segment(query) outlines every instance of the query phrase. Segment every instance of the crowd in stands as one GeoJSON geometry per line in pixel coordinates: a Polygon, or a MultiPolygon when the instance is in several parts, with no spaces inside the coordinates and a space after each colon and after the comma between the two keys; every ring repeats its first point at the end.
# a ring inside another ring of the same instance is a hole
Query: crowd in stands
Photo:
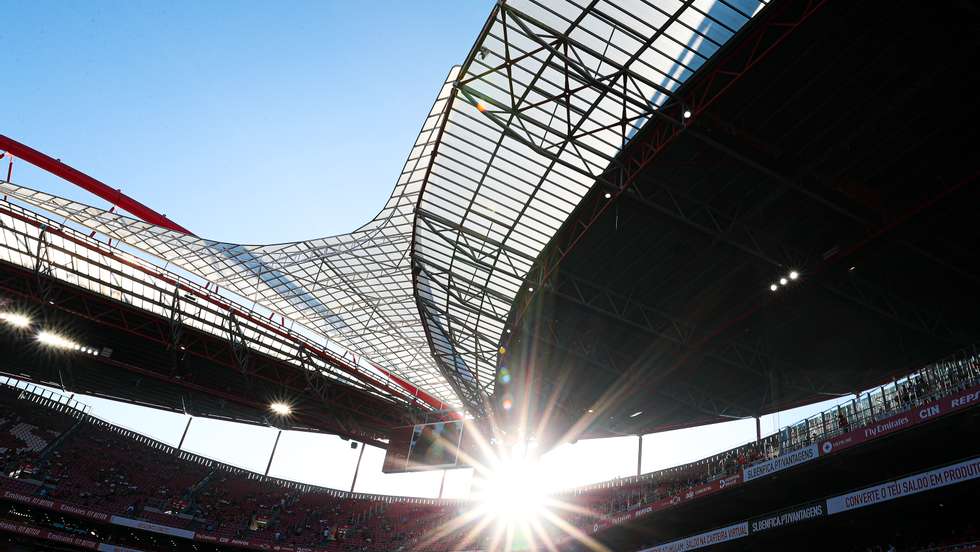
{"type": "Polygon", "coordinates": [[[768,437],[693,463],[652,473],[620,480],[613,485],[590,486],[571,491],[562,498],[592,512],[573,516],[574,522],[581,526],[587,526],[597,519],[614,516],[657,501],[684,494],[699,486],[740,473],[745,466],[779,456],[836,435],[842,434],[892,416],[957,391],[964,390],[980,383],[980,363],[976,354],[959,359],[940,362],[863,394],[844,404],[804,420],[768,437]]]}
{"type": "Polygon", "coordinates": [[[172,456],[164,451],[147,446],[97,426],[85,424],[67,435],[61,445],[47,457],[40,474],[52,488],[48,493],[51,498],[91,507],[98,507],[110,512],[132,514],[148,505],[167,510],[179,509],[188,489],[206,475],[206,468],[202,465],[172,461],[172,456]]]}
{"type": "Polygon", "coordinates": [[[358,498],[336,491],[307,486],[286,485],[280,480],[262,477],[223,464],[182,458],[171,449],[148,439],[136,440],[108,424],[80,423],[65,413],[49,409],[29,400],[18,400],[19,390],[0,386],[0,443],[7,443],[0,460],[5,475],[18,477],[18,491],[93,509],[221,537],[246,540],[259,544],[287,544],[327,550],[362,551],[400,550],[460,513],[458,501],[389,501],[358,498]],[[32,435],[44,436],[42,441],[21,439],[19,429],[30,419],[32,435]],[[48,447],[60,437],[58,447],[48,447]]]}
{"type": "MultiPolygon", "coordinates": [[[[220,537],[246,539],[253,543],[294,545],[333,551],[408,550],[461,513],[466,504],[459,501],[402,500],[356,496],[333,490],[295,484],[261,476],[189,454],[84,415],[72,415],[68,408],[51,408],[25,397],[23,391],[0,385],[0,467],[13,483],[33,482],[21,491],[93,509],[220,537]]],[[[980,367],[974,361],[932,366],[784,430],[765,439],[684,466],[563,493],[558,499],[580,506],[579,512],[562,516],[575,526],[590,527],[595,520],[688,492],[698,486],[738,474],[746,466],[872,422],[959,389],[980,383],[980,367]]],[[[426,544],[426,550],[450,550],[456,543],[445,537],[426,544]]]]}
{"type": "Polygon", "coordinates": [[[0,398],[7,407],[0,411],[0,462],[4,475],[12,473],[8,468],[33,470],[43,450],[76,422],[57,411],[38,407],[33,404],[15,400],[18,392],[12,389],[0,389],[0,398]]]}

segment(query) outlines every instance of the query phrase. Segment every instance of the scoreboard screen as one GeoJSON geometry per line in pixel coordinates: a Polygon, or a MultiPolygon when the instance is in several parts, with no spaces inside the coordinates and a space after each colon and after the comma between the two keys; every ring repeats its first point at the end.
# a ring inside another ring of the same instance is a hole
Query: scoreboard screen
{"type": "Polygon", "coordinates": [[[464,420],[451,421],[422,424],[392,429],[383,469],[383,473],[396,473],[400,472],[460,468],[467,466],[459,459],[459,448],[462,441],[464,430],[464,420]]]}

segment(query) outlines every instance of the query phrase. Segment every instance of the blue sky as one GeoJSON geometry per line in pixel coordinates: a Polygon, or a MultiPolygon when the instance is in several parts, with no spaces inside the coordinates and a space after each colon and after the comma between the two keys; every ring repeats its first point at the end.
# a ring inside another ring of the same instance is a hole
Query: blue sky
{"type": "MultiPolygon", "coordinates": [[[[348,232],[371,218],[386,200],[429,108],[451,66],[464,60],[492,7],[491,0],[424,2],[293,2],[282,4],[251,2],[0,2],[4,68],[0,93],[0,132],[60,159],[147,204],[203,237],[241,243],[271,243],[348,232]]],[[[287,432],[281,440],[271,475],[348,489],[357,453],[337,437],[287,432]]],[[[584,484],[635,473],[637,438],[629,437],[559,447],[542,460],[549,488],[584,484]]],[[[738,421],[722,425],[644,437],[644,472],[697,459],[754,439],[754,422],[738,421]]],[[[273,430],[195,418],[184,448],[256,471],[263,471],[276,434],[273,430]]],[[[99,417],[177,445],[187,417],[85,397],[99,417]]],[[[383,450],[368,447],[356,490],[432,497],[438,492],[440,473],[380,475],[383,450]]],[[[22,163],[15,166],[13,182],[104,206],[101,200],[22,163]]],[[[459,470],[447,477],[446,496],[466,495],[470,471],[459,470]]],[[[812,407],[765,420],[765,434],[819,409],[812,407]]]]}
{"type": "MultiPolygon", "coordinates": [[[[0,93],[0,132],[57,158],[129,194],[202,236],[240,243],[268,243],[297,240],[350,231],[371,218],[386,200],[422,123],[450,67],[463,61],[491,10],[491,1],[371,2],[152,2],[17,2],[0,0],[0,38],[4,45],[4,75],[0,93]]],[[[15,167],[14,182],[97,203],[101,201],[23,164],[15,167]]]]}

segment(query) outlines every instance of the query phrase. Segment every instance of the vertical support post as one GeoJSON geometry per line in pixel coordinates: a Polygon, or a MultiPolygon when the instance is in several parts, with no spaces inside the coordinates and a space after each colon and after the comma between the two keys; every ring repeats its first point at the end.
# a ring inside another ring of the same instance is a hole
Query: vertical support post
{"type": "Polygon", "coordinates": [[[193,417],[189,415],[187,423],[183,432],[177,448],[179,450],[181,450],[193,418],[193,417]]]}
{"type": "Polygon", "coordinates": [[[642,464],[643,446],[642,435],[637,435],[638,439],[638,447],[637,464],[636,475],[640,476],[642,472],[641,469],[642,464]]]}
{"type": "Polygon", "coordinates": [[[756,442],[762,441],[761,440],[761,417],[757,416],[755,419],[756,423],[756,442]]]}
{"type": "Polygon", "coordinates": [[[265,471],[265,475],[268,476],[274,457],[282,432],[282,430],[279,430],[272,450],[269,459],[266,470],[265,471]]]}
{"type": "Polygon", "coordinates": [[[353,493],[358,476],[361,463],[363,456],[364,450],[367,444],[361,443],[360,446],[361,448],[356,465],[354,474],[351,485],[350,492],[353,493]]]}
{"type": "Polygon", "coordinates": [[[443,470],[442,473],[441,481],[438,496],[439,500],[443,498],[444,487],[448,470],[443,470]]]}

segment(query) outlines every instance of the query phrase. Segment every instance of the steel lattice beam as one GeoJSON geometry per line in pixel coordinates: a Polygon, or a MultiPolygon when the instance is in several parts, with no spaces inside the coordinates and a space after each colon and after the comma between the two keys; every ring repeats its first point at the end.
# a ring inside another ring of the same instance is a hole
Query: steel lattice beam
{"type": "Polygon", "coordinates": [[[681,126],[682,117],[674,110],[676,90],[689,75],[700,68],[761,6],[756,2],[726,2],[704,12],[688,0],[667,8],[655,2],[626,6],[615,1],[578,3],[561,1],[546,5],[532,0],[514,0],[498,4],[460,71],[417,209],[413,250],[416,297],[431,347],[445,364],[442,372],[477,376],[482,397],[466,399],[467,407],[476,411],[494,389],[495,359],[485,357],[481,343],[499,343],[506,327],[499,314],[547,278],[535,278],[535,261],[590,189],[607,178],[611,166],[623,172],[642,169],[619,155],[648,121],[669,120],[681,126]]]}

